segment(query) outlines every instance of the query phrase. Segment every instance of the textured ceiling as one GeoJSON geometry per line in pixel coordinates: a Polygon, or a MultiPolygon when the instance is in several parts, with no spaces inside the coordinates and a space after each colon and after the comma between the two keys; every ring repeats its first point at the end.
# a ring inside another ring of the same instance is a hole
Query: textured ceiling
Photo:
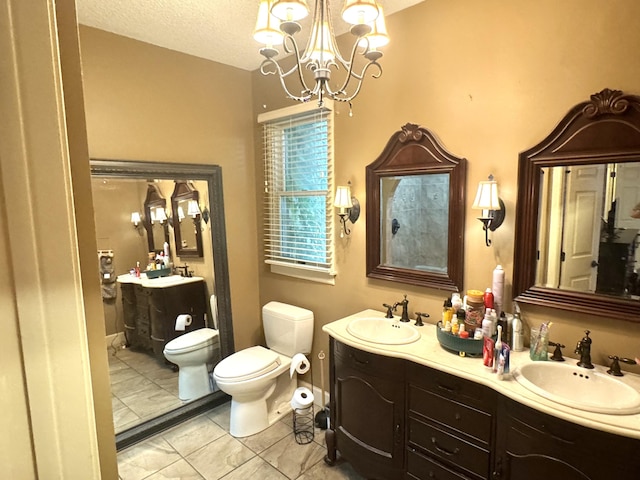
{"type": "MultiPolygon", "coordinates": [[[[77,0],[79,23],[152,44],[247,70],[258,69],[262,58],[258,52],[260,45],[252,37],[259,4],[259,0],[77,0]]],[[[378,0],[387,15],[419,3],[424,0],[378,0]]],[[[336,35],[348,30],[339,16],[343,1],[333,0],[332,16],[336,35]]],[[[301,34],[309,31],[305,28],[301,34]]]]}

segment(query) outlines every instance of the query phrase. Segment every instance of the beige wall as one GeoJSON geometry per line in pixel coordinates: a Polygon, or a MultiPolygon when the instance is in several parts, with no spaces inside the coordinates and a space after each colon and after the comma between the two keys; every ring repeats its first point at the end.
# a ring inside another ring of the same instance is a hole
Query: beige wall
{"type": "Polygon", "coordinates": [[[154,46],[88,27],[80,27],[89,151],[91,158],[209,164],[222,166],[233,318],[236,349],[253,345],[258,341],[260,328],[257,280],[258,257],[256,250],[256,204],[253,141],[253,120],[251,102],[251,76],[248,72],[154,46]]]}
{"type": "MultiPolygon", "coordinates": [[[[408,293],[410,311],[428,311],[435,322],[439,317],[445,292],[366,278],[365,267],[365,216],[365,166],[378,157],[390,136],[408,121],[431,129],[451,153],[468,159],[467,192],[465,224],[465,289],[491,286],[491,273],[497,262],[505,266],[507,281],[506,299],[511,295],[518,153],[541,141],[571,107],[606,87],[640,95],[640,59],[632,54],[640,43],[640,32],[634,23],[640,14],[640,4],[634,0],[501,1],[429,0],[386,19],[391,41],[381,62],[385,71],[379,80],[367,79],[360,95],[353,101],[353,117],[348,117],[348,106],[339,104],[335,132],[336,184],[351,180],[353,192],[364,209],[349,238],[337,239],[338,274],[335,286],[312,284],[269,273],[263,265],[260,269],[260,303],[272,300],[290,302],[314,310],[316,318],[314,357],[320,349],[328,350],[328,337],[320,331],[323,324],[366,308],[382,309],[381,303],[399,300],[408,293]],[[477,183],[491,173],[497,178],[507,211],[504,225],[492,235],[493,247],[485,247],[481,225],[471,207],[477,183]]],[[[640,355],[640,323],[615,322],[616,312],[610,312],[609,318],[578,316],[565,312],[523,306],[525,321],[535,324],[552,318],[552,338],[567,345],[568,355],[587,327],[592,330],[594,362],[603,363],[608,353],[626,356],[640,355]]],[[[288,104],[274,78],[254,73],[254,115],[288,104]]],[[[260,174],[260,158],[256,146],[256,171],[260,174]]],[[[262,181],[259,174],[254,188],[258,191],[262,181]]]]}

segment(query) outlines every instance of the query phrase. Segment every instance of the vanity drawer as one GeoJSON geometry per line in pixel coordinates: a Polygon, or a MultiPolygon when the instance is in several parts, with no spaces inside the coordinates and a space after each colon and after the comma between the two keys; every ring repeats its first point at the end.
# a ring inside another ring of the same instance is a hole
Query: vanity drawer
{"type": "Polygon", "coordinates": [[[480,384],[452,375],[421,365],[410,362],[407,373],[409,382],[442,397],[461,403],[468,405],[491,414],[495,413],[496,395],[494,391],[480,384]]]}
{"type": "Polygon", "coordinates": [[[450,434],[434,425],[409,417],[409,447],[416,447],[424,450],[434,457],[439,459],[453,467],[463,470],[472,475],[476,475],[482,478],[487,478],[490,466],[490,453],[488,449],[481,448],[463,439],[450,434]]]}
{"type": "Polygon", "coordinates": [[[368,374],[376,376],[390,376],[398,381],[402,381],[404,377],[405,362],[400,359],[378,355],[360,350],[335,341],[334,354],[335,365],[340,368],[350,368],[368,374]]]}
{"type": "Polygon", "coordinates": [[[460,433],[468,435],[474,439],[488,444],[491,440],[492,424],[492,415],[483,411],[441,396],[413,385],[409,385],[409,412],[418,414],[431,419],[448,427],[460,433]]]}
{"type": "Polygon", "coordinates": [[[470,478],[460,473],[454,471],[434,460],[421,454],[414,449],[409,447],[407,454],[407,479],[412,480],[470,480],[470,478]]]}

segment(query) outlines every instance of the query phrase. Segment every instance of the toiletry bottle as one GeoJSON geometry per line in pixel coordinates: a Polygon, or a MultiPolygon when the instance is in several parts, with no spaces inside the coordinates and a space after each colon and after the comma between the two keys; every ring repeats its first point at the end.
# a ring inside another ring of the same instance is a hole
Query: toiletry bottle
{"type": "Polygon", "coordinates": [[[502,333],[502,326],[499,324],[497,328],[498,334],[497,332],[497,337],[494,348],[493,363],[493,373],[497,372],[497,368],[502,347],[502,339],[501,341],[502,333]]]}
{"type": "Polygon", "coordinates": [[[454,313],[458,311],[462,306],[462,301],[461,297],[459,293],[453,293],[451,297],[452,306],[454,310],[454,313]]]}
{"type": "Polygon", "coordinates": [[[483,336],[488,337],[490,337],[489,338],[493,336],[493,321],[491,317],[491,309],[487,309],[484,318],[482,322],[482,332],[483,336]]]}
{"type": "Polygon", "coordinates": [[[492,281],[492,291],[494,298],[494,309],[499,313],[503,310],[503,296],[505,277],[505,272],[501,265],[497,265],[493,272],[492,281]]]}
{"type": "Polygon", "coordinates": [[[504,312],[501,312],[499,317],[498,320],[498,330],[502,333],[497,335],[500,337],[501,335],[501,341],[507,343],[508,343],[509,339],[508,330],[508,324],[506,316],[504,312]]]}
{"type": "Polygon", "coordinates": [[[457,316],[458,315],[454,316],[451,322],[451,333],[454,335],[458,335],[459,329],[459,325],[457,316]]]}
{"type": "Polygon", "coordinates": [[[519,352],[524,350],[523,341],[523,323],[518,312],[517,311],[514,315],[512,322],[512,347],[513,351],[519,352]]]}
{"type": "Polygon", "coordinates": [[[136,262],[135,272],[135,276],[138,278],[140,278],[140,263],[138,262],[136,262]]]}
{"type": "Polygon", "coordinates": [[[494,308],[494,296],[492,292],[491,288],[487,288],[485,292],[483,297],[483,301],[485,309],[487,308],[491,309],[494,308]]]}
{"type": "Polygon", "coordinates": [[[453,314],[452,306],[451,301],[450,299],[446,299],[444,302],[443,306],[442,319],[442,325],[444,326],[447,322],[451,322],[451,321],[453,314]]]}

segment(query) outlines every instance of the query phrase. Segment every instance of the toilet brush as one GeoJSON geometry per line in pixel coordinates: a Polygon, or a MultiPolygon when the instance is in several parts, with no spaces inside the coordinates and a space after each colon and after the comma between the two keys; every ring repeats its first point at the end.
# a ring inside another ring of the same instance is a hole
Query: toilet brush
{"type": "Polygon", "coordinates": [[[321,410],[316,414],[315,421],[317,427],[323,430],[328,429],[328,413],[326,409],[325,402],[325,396],[324,373],[324,364],[325,354],[323,351],[319,351],[318,357],[320,361],[321,391],[321,410]]]}

